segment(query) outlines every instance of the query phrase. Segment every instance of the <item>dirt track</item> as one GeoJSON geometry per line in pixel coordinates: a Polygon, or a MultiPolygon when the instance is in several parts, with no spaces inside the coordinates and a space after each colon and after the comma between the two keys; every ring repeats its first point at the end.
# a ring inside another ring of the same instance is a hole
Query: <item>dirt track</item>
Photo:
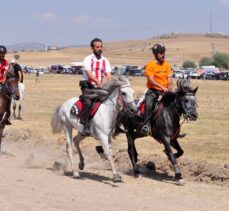
{"type": "MultiPolygon", "coordinates": [[[[3,143],[3,149],[6,153],[0,156],[0,170],[1,174],[0,187],[0,198],[1,210],[229,210],[229,192],[227,175],[228,169],[225,168],[224,182],[220,185],[208,184],[201,182],[194,182],[191,180],[199,180],[197,175],[187,177],[186,185],[182,187],[176,185],[170,177],[170,170],[166,167],[162,169],[164,158],[159,158],[154,154],[151,160],[154,160],[156,167],[158,173],[153,173],[153,170],[141,169],[145,171],[144,176],[136,179],[132,178],[128,170],[129,162],[125,157],[126,153],[121,149],[115,161],[122,176],[125,183],[115,184],[110,180],[111,174],[107,162],[103,160],[96,154],[93,144],[84,148],[86,169],[81,173],[83,179],[77,180],[71,178],[67,172],[65,176],[60,176],[52,171],[52,166],[54,161],[61,158],[63,163],[65,163],[65,146],[63,143],[55,144],[51,141],[45,141],[40,137],[38,137],[29,130],[23,130],[6,128],[3,143]]],[[[146,158],[142,158],[142,168],[146,162],[146,158]]],[[[215,180],[205,180],[208,182],[215,180]]],[[[203,180],[206,178],[202,175],[203,180]]]]}

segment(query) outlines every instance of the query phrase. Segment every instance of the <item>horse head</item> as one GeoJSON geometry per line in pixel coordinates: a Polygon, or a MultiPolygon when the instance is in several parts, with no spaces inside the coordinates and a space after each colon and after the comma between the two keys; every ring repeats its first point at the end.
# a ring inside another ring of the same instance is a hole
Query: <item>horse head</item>
{"type": "Polygon", "coordinates": [[[198,87],[197,87],[193,89],[191,85],[191,81],[188,79],[181,79],[177,81],[177,89],[178,99],[178,103],[181,113],[183,113],[184,118],[185,118],[191,121],[195,121],[197,119],[198,115],[196,107],[197,104],[196,93],[198,89],[198,87]]]}
{"type": "Polygon", "coordinates": [[[106,81],[102,86],[103,89],[109,90],[109,93],[113,92],[115,89],[119,89],[119,96],[118,98],[121,105],[127,113],[130,116],[134,116],[137,110],[137,106],[135,102],[134,96],[135,92],[131,86],[130,82],[129,82],[128,78],[125,77],[120,75],[120,76],[115,77],[113,76],[111,81],[106,81]]]}
{"type": "Polygon", "coordinates": [[[12,78],[7,79],[5,83],[4,82],[4,87],[6,91],[6,93],[9,98],[13,97],[15,100],[19,100],[20,97],[18,85],[18,81],[17,79],[12,77],[12,78]]]}

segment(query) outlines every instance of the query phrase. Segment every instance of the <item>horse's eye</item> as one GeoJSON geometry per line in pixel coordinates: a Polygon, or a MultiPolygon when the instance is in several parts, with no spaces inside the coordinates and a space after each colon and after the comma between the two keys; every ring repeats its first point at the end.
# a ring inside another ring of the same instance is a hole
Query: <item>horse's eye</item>
{"type": "Polygon", "coordinates": [[[124,92],[122,92],[122,96],[126,96],[126,93],[124,92]]]}

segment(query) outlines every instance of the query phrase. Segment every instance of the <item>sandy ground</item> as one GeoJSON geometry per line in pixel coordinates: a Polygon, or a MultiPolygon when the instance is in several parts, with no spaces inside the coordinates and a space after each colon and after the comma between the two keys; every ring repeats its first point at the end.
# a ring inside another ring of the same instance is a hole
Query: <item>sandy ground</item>
{"type": "MultiPolygon", "coordinates": [[[[1,210],[218,210],[229,210],[229,190],[228,185],[219,185],[188,181],[185,186],[179,186],[168,176],[153,177],[148,174],[136,179],[119,167],[119,170],[123,178],[123,183],[114,184],[111,180],[111,172],[106,161],[101,159],[96,153],[93,145],[84,148],[86,165],[85,169],[81,173],[82,179],[73,179],[68,172],[68,165],[64,176],[58,173],[53,171],[53,164],[55,160],[61,161],[64,165],[67,162],[65,154],[65,145],[62,143],[57,144],[50,140],[44,140],[28,129],[20,130],[13,126],[6,128],[2,147],[4,152],[0,157],[0,171],[1,175],[0,186],[0,200],[1,210]]],[[[19,120],[15,120],[13,124],[19,124],[19,120]]],[[[122,163],[115,162],[121,167],[122,163]]],[[[124,163],[128,161],[122,160],[124,163]]]]}
{"type": "MultiPolygon", "coordinates": [[[[12,120],[13,125],[5,127],[2,147],[3,152],[0,156],[0,210],[114,210],[218,210],[229,210],[229,174],[228,145],[228,83],[213,81],[192,81],[199,86],[198,97],[198,105],[199,118],[197,122],[183,125],[182,131],[188,134],[186,138],[179,140],[186,153],[178,160],[181,171],[186,181],[185,186],[177,186],[173,179],[174,174],[170,164],[163,152],[163,147],[151,138],[139,139],[136,143],[139,154],[139,165],[143,175],[139,178],[133,178],[130,161],[128,157],[126,139],[124,135],[119,136],[113,143],[116,167],[123,179],[123,183],[115,184],[111,181],[112,174],[107,161],[100,158],[94,149],[98,142],[92,138],[87,138],[81,145],[85,160],[85,169],[80,172],[82,179],[73,179],[69,171],[69,166],[65,150],[65,139],[63,133],[55,135],[51,134],[50,118],[54,108],[66,99],[79,94],[78,81],[82,77],[62,75],[43,75],[39,83],[35,84],[35,77],[31,75],[25,75],[26,94],[24,105],[24,111],[22,115],[25,121],[12,120]],[[56,161],[60,162],[62,167],[59,172],[53,165],[56,161]]],[[[136,95],[142,92],[145,86],[145,80],[139,78],[131,81],[136,91],[136,95]]],[[[75,160],[79,158],[76,153],[75,160]]]]}

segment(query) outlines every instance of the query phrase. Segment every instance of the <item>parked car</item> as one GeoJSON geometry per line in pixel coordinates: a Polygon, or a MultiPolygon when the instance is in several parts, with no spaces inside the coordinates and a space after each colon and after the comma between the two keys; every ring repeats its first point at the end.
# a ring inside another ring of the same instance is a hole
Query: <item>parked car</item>
{"type": "Polygon", "coordinates": [[[72,74],[73,72],[73,68],[69,66],[64,66],[63,73],[64,74],[72,74]]]}
{"type": "Polygon", "coordinates": [[[229,72],[222,72],[222,76],[221,80],[225,80],[229,81],[229,72]]]}
{"type": "Polygon", "coordinates": [[[190,73],[190,78],[195,79],[201,79],[204,72],[202,71],[195,70],[190,73]]]}
{"type": "Polygon", "coordinates": [[[140,69],[135,69],[133,72],[133,76],[145,76],[144,72],[140,69]]]}
{"type": "Polygon", "coordinates": [[[174,71],[174,78],[178,79],[182,79],[183,78],[183,74],[181,70],[178,70],[174,71]]]}

